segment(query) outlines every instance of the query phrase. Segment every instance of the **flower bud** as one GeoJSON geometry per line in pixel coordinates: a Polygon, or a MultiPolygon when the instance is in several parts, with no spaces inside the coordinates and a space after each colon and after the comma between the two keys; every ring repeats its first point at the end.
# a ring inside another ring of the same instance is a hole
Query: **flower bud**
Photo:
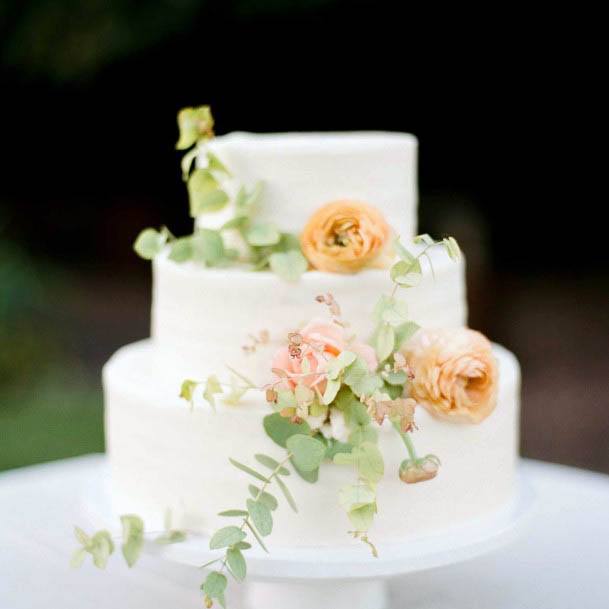
{"type": "Polygon", "coordinates": [[[434,455],[428,455],[419,459],[407,459],[402,462],[400,466],[399,475],[400,479],[407,484],[411,484],[432,479],[437,475],[440,463],[439,459],[434,455]]]}

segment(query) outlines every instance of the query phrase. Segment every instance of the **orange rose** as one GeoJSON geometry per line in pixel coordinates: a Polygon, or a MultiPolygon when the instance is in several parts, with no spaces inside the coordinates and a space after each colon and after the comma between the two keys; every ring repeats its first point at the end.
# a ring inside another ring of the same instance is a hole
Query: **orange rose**
{"type": "Polygon", "coordinates": [[[309,220],[301,236],[301,245],[304,254],[313,267],[321,271],[341,273],[354,273],[366,266],[382,266],[380,259],[389,241],[391,230],[380,212],[372,206],[352,201],[345,200],[328,203],[316,211],[309,220]]]}
{"type": "Polygon", "coordinates": [[[415,378],[410,385],[410,396],[427,409],[432,415],[445,420],[459,422],[479,423],[492,413],[495,407],[497,398],[498,368],[490,343],[481,333],[465,328],[436,330],[420,330],[406,346],[404,354],[415,378]]]}

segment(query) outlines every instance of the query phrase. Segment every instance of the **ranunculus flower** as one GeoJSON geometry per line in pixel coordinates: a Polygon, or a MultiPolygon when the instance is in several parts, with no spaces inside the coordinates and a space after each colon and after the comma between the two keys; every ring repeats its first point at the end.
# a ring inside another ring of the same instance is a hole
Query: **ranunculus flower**
{"type": "Polygon", "coordinates": [[[388,245],[391,234],[390,228],[379,211],[373,207],[362,203],[345,200],[326,204],[313,214],[306,225],[301,236],[301,246],[304,254],[313,267],[321,271],[341,273],[353,273],[367,266],[383,266],[381,259],[388,245]]]}
{"type": "Polygon", "coordinates": [[[415,377],[410,386],[410,396],[423,406],[433,415],[444,420],[456,422],[479,423],[492,413],[496,405],[498,377],[498,367],[488,339],[478,332],[465,328],[456,329],[420,330],[407,345],[404,353],[415,377]]]}
{"type": "Polygon", "coordinates": [[[317,387],[323,394],[326,384],[326,380],[322,373],[327,369],[328,362],[335,358],[343,351],[351,351],[362,357],[366,362],[371,371],[375,370],[378,364],[374,349],[369,345],[355,341],[349,341],[344,328],[338,324],[315,318],[298,332],[298,353],[291,353],[290,345],[280,348],[273,357],[272,368],[281,372],[286,381],[292,389],[299,383],[312,387],[317,387]],[[308,371],[304,377],[303,362],[306,358],[308,362],[308,371]]]}

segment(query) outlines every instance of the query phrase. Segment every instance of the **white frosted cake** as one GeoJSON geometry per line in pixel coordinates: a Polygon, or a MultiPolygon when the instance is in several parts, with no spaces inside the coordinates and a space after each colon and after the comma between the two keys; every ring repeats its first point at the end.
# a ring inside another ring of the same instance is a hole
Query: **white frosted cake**
{"type": "MultiPolygon", "coordinates": [[[[370,374],[377,374],[376,392],[352,391],[371,416],[384,464],[384,476],[371,481],[328,453],[311,482],[294,471],[285,480],[298,507],[297,515],[284,504],[275,509],[268,547],[356,544],[346,533],[355,529],[376,543],[404,541],[487,516],[508,503],[514,492],[519,420],[519,369],[515,357],[499,345],[476,360],[485,339],[476,333],[466,334],[467,310],[463,259],[451,260],[443,247],[430,247],[419,259],[421,275],[396,293],[408,304],[408,317],[422,327],[400,350],[390,321],[379,322],[372,314],[381,294],[396,295],[389,268],[399,256],[391,247],[364,268],[330,272],[308,255],[309,268],[292,282],[264,268],[258,272],[241,256],[244,244],[234,221],[240,183],[250,192],[258,181],[265,183],[254,216],[262,234],[272,225],[300,236],[310,220],[327,202],[360,202],[377,210],[397,237],[416,258],[431,242],[423,238],[412,246],[417,227],[417,139],[409,134],[364,132],[360,133],[255,134],[234,133],[207,141],[198,151],[197,167],[225,166],[231,169],[224,179],[222,202],[217,205],[208,197],[194,213],[197,229],[220,231],[226,249],[234,248],[232,264],[203,264],[160,243],[153,257],[152,337],[119,350],[103,369],[107,449],[111,467],[112,497],[116,513],[137,513],[152,531],[170,509],[175,527],[209,536],[228,522],[219,512],[242,507],[247,497],[248,474],[229,463],[229,459],[258,467],[253,455],[264,454],[282,462],[287,451],[263,430],[262,419],[273,413],[292,425],[308,424],[308,436],[348,452],[355,443],[343,415],[330,399],[331,375],[301,390],[311,396],[308,404],[276,405],[299,382],[277,371],[277,351],[286,348],[288,334],[301,331],[306,340],[309,320],[326,317],[326,305],[315,297],[330,294],[349,326],[345,330],[334,308],[329,322],[333,331],[348,333],[346,352],[373,336],[370,374]],[[374,520],[360,530],[351,515],[367,502],[345,504],[338,491],[354,483],[374,490],[374,520]],[[193,408],[178,394],[185,378],[203,382],[212,377],[215,408],[195,395],[193,408]],[[225,400],[229,390],[217,378],[235,378],[226,365],[261,391],[248,391],[238,400],[225,400]],[[396,371],[404,380],[403,396],[383,396],[383,381],[396,371]],[[412,460],[404,446],[411,437],[419,455],[430,456],[412,460]],[[385,331],[392,338],[389,350],[378,335],[385,331]],[[397,430],[411,405],[415,416],[397,430]]],[[[327,244],[340,260],[348,238],[365,248],[369,241],[363,227],[357,235],[349,219],[327,244]]],[[[340,349],[325,349],[324,366],[338,357],[340,349]]],[[[303,336],[291,334],[290,347],[299,346],[303,336]]],[[[251,243],[267,243],[248,231],[251,243]]],[[[348,384],[347,367],[338,380],[348,384]]]]}

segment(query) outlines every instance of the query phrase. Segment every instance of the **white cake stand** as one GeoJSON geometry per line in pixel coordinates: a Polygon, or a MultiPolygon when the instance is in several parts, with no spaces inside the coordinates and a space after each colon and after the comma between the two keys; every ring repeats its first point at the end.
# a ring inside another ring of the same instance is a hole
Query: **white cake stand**
{"type": "MultiPolygon", "coordinates": [[[[410,540],[406,543],[377,544],[379,558],[372,557],[368,548],[362,544],[339,547],[271,548],[268,555],[258,548],[248,549],[248,576],[244,584],[243,609],[389,609],[389,580],[394,577],[411,575],[421,571],[447,566],[478,557],[508,544],[520,534],[530,519],[534,505],[534,493],[523,476],[519,476],[516,495],[508,505],[491,515],[439,533],[410,540]]],[[[209,539],[203,536],[192,536],[184,542],[171,545],[161,545],[150,542],[145,545],[145,551],[164,559],[191,567],[197,567],[218,556],[218,551],[208,550],[209,539]]],[[[88,490],[84,507],[92,521],[111,529],[116,527],[116,516],[111,512],[107,495],[99,484],[88,490]]]]}

